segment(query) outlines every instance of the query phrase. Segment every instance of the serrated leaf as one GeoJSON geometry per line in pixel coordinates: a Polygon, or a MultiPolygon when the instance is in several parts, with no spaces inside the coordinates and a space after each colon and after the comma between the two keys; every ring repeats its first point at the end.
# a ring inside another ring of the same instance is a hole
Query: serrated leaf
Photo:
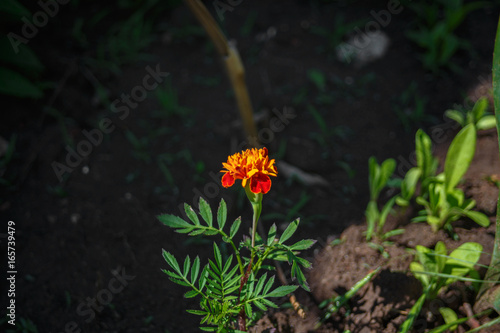
{"type": "Polygon", "coordinates": [[[193,264],[191,270],[191,282],[194,284],[198,277],[199,272],[200,268],[200,260],[198,256],[194,259],[193,264]]]}
{"type": "Polygon", "coordinates": [[[219,228],[219,230],[222,230],[224,228],[227,218],[227,207],[225,202],[224,199],[222,199],[219,205],[218,211],[217,214],[217,220],[219,228]]]}
{"type": "Polygon", "coordinates": [[[181,272],[177,261],[174,255],[167,251],[163,249],[162,248],[162,253],[165,260],[170,267],[174,269],[176,273],[181,274],[181,272]]]}
{"type": "Polygon", "coordinates": [[[192,231],[187,235],[192,236],[197,236],[202,234],[205,233],[206,229],[196,229],[192,231]]]}
{"type": "Polygon", "coordinates": [[[275,289],[269,293],[264,296],[266,297],[283,297],[289,294],[294,292],[298,287],[299,286],[291,285],[288,285],[284,286],[280,286],[275,289]]]}
{"type": "Polygon", "coordinates": [[[297,261],[294,261],[292,264],[291,276],[296,279],[298,283],[304,290],[309,291],[311,291],[310,290],[305,277],[302,271],[297,263],[297,261]]]}
{"type": "Polygon", "coordinates": [[[226,261],[222,270],[222,274],[221,275],[227,274],[226,273],[228,269],[229,269],[232,262],[233,256],[234,255],[230,255],[228,259],[226,261]]]}
{"type": "Polygon", "coordinates": [[[184,209],[187,217],[196,225],[200,225],[200,223],[197,215],[193,208],[186,203],[184,205],[184,209]]]}
{"type": "Polygon", "coordinates": [[[262,303],[261,304],[260,300],[255,300],[254,299],[253,304],[261,310],[263,311],[267,311],[267,307],[262,303]]]}
{"type": "Polygon", "coordinates": [[[206,315],[209,313],[205,311],[192,309],[188,309],[188,310],[185,311],[191,314],[200,315],[206,315]]]}
{"type": "Polygon", "coordinates": [[[265,298],[263,298],[259,300],[261,301],[266,305],[270,307],[277,308],[278,308],[278,305],[271,301],[265,298]]]}
{"type": "Polygon", "coordinates": [[[189,255],[187,256],[186,256],[183,267],[183,274],[184,278],[186,278],[189,272],[191,264],[189,255]]]}
{"type": "Polygon", "coordinates": [[[274,283],[275,278],[274,277],[273,275],[267,282],[264,287],[262,293],[265,295],[267,295],[269,291],[272,287],[274,283]]]}
{"type": "Polygon", "coordinates": [[[277,227],[275,223],[274,222],[270,229],[268,233],[267,240],[267,246],[271,246],[275,239],[277,230],[277,227]]]}
{"type": "Polygon", "coordinates": [[[204,286],[205,287],[207,279],[208,271],[209,270],[208,265],[205,265],[200,275],[200,278],[198,282],[199,290],[203,290],[204,286]]]}
{"type": "Polygon", "coordinates": [[[185,298],[192,298],[197,296],[198,294],[199,293],[195,290],[192,290],[187,292],[184,295],[185,298]]]}
{"type": "Polygon", "coordinates": [[[177,229],[178,228],[192,228],[192,225],[187,222],[181,218],[177,216],[169,214],[162,214],[157,216],[158,220],[161,222],[165,225],[169,227],[177,229]]]}
{"type": "Polygon", "coordinates": [[[302,250],[306,250],[308,249],[316,243],[316,240],[308,239],[304,239],[294,244],[289,247],[291,250],[295,250],[299,251],[302,250]]]}
{"type": "Polygon", "coordinates": [[[290,223],[281,236],[279,240],[279,243],[282,244],[292,236],[296,230],[298,226],[300,220],[298,217],[297,219],[290,223]]]}
{"type": "Polygon", "coordinates": [[[222,273],[222,269],[223,265],[222,264],[222,256],[220,250],[217,245],[218,244],[214,243],[214,257],[216,261],[219,272],[222,273]]]}
{"type": "Polygon", "coordinates": [[[231,239],[234,238],[234,237],[238,231],[241,224],[241,217],[238,217],[233,223],[232,225],[231,225],[229,238],[231,239]]]}
{"type": "Polygon", "coordinates": [[[213,223],[213,218],[211,209],[208,203],[201,197],[200,196],[199,205],[199,209],[201,217],[207,222],[208,226],[212,227],[213,223]]]}
{"type": "Polygon", "coordinates": [[[244,308],[245,308],[245,312],[247,316],[247,317],[251,318],[252,316],[252,312],[253,314],[252,309],[250,303],[246,302],[244,308]]]}
{"type": "Polygon", "coordinates": [[[265,281],[267,277],[267,273],[264,273],[259,279],[255,287],[254,295],[259,295],[262,290],[264,286],[265,281]]]}

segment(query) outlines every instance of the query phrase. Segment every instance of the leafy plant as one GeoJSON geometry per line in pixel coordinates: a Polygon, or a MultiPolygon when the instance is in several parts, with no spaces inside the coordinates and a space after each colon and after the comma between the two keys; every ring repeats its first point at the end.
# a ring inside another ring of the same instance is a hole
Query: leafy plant
{"type": "Polygon", "coordinates": [[[184,204],[187,220],[167,213],[157,217],[162,223],[180,233],[185,233],[191,236],[219,236],[225,244],[229,245],[233,253],[227,257],[223,257],[219,245],[213,244],[214,256],[202,269],[200,257],[196,257],[193,261],[187,255],[181,268],[177,260],[170,252],[163,250],[163,256],[170,268],[162,270],[173,282],[191,288],[184,296],[188,298],[200,297],[200,309],[188,310],[189,313],[202,316],[201,323],[201,329],[205,331],[228,332],[241,332],[257,320],[262,311],[266,311],[270,307],[278,306],[268,298],[282,297],[295,291],[299,286],[284,285],[273,289],[274,277],[268,278],[267,272],[261,274],[261,270],[274,270],[273,266],[267,264],[267,260],[288,261],[291,265],[291,275],[303,289],[309,290],[302,268],[309,268],[312,264],[298,256],[299,252],[310,248],[316,241],[308,239],[301,240],[291,245],[285,244],[295,232],[299,224],[299,218],[289,224],[282,234],[278,236],[276,224],[271,226],[265,239],[256,233],[257,225],[261,213],[263,195],[269,191],[271,184],[269,176],[276,176],[274,160],[268,160],[267,148],[247,150],[228,157],[228,162],[223,164],[226,169],[222,181],[223,186],[228,187],[234,184],[235,179],[242,179],[242,183],[253,210],[253,218],[251,237],[245,239],[238,244],[235,239],[242,221],[239,217],[229,226],[229,231],[225,228],[227,219],[227,208],[224,199],[220,202],[215,221],[209,204],[200,197],[198,214],[190,205],[184,204]],[[263,169],[251,169],[260,164],[263,169]]]}
{"type": "Polygon", "coordinates": [[[472,210],[476,202],[472,199],[466,199],[462,190],[456,188],[469,166],[474,155],[476,143],[476,130],[473,123],[465,127],[459,132],[450,145],[445,161],[444,172],[430,180],[425,191],[425,195],[421,195],[416,198],[416,202],[424,207],[424,210],[420,211],[419,216],[413,219],[416,222],[425,221],[432,227],[433,231],[444,229],[453,234],[451,223],[457,220],[461,217],[466,216],[480,225],[485,227],[489,225],[489,219],[484,214],[472,210]]]}
{"type": "Polygon", "coordinates": [[[396,197],[389,199],[385,204],[381,210],[379,210],[378,201],[381,190],[386,186],[394,171],[396,166],[396,163],[394,159],[387,159],[379,165],[374,157],[369,158],[369,177],[370,199],[365,212],[367,223],[366,240],[370,241],[374,236],[380,240],[384,240],[392,236],[403,233],[404,229],[396,229],[384,233],[383,229],[388,215],[391,211],[395,203],[396,197]]]}
{"type": "Polygon", "coordinates": [[[444,113],[447,117],[455,121],[463,127],[469,124],[474,124],[477,130],[486,130],[492,128],[494,128],[496,123],[495,116],[491,114],[487,114],[488,102],[487,98],[482,97],[475,103],[472,109],[468,111],[460,110],[448,110],[444,113]]]}
{"type": "MultiPolygon", "coordinates": [[[[482,247],[479,243],[471,242],[465,243],[460,246],[449,254],[444,243],[439,241],[433,250],[420,245],[416,245],[415,261],[410,264],[410,269],[412,273],[421,283],[424,291],[410,311],[407,319],[402,325],[400,329],[401,333],[410,331],[414,321],[418,316],[422,308],[423,304],[427,301],[435,299],[442,290],[452,283],[461,280],[467,280],[478,281],[479,276],[477,272],[474,268],[482,253],[482,247]],[[466,276],[470,276],[474,279],[467,279],[466,276]]],[[[450,315],[449,310],[443,310],[446,316],[450,315]]]]}
{"type": "Polygon", "coordinates": [[[329,28],[322,27],[318,26],[313,26],[310,28],[310,32],[317,35],[324,37],[327,41],[323,47],[318,50],[321,52],[325,51],[331,56],[335,55],[336,50],[338,46],[342,43],[343,39],[357,27],[362,26],[366,23],[367,19],[363,19],[350,22],[346,22],[344,16],[337,14],[333,20],[333,27],[329,28]]]}
{"type": "Polygon", "coordinates": [[[410,132],[413,128],[422,126],[426,123],[435,122],[435,118],[425,112],[427,101],[425,98],[418,94],[416,82],[413,81],[400,95],[396,97],[393,103],[393,109],[401,122],[406,132],[410,132]]]}
{"type": "Polygon", "coordinates": [[[234,239],[239,229],[241,222],[240,218],[236,219],[231,226],[229,232],[224,230],[227,217],[227,208],[223,199],[220,204],[217,213],[217,226],[213,222],[212,212],[207,202],[200,197],[199,209],[202,223],[191,206],[185,204],[185,210],[190,222],[173,215],[161,215],[157,218],[164,224],[181,233],[186,233],[190,236],[202,235],[206,236],[219,235],[225,243],[230,245],[234,253],[223,260],[219,246],[214,242],[214,260],[209,260],[208,265],[201,269],[200,258],[196,257],[192,262],[187,255],[182,270],[173,255],[167,251],[163,250],[163,256],[171,270],[163,270],[173,282],[193,289],[184,295],[188,298],[200,296],[200,310],[187,310],[191,313],[203,316],[201,323],[215,326],[213,327],[202,327],[205,331],[231,332],[238,315],[243,311],[248,319],[255,320],[257,314],[254,307],[265,312],[268,307],[278,307],[269,298],[282,297],[296,290],[297,286],[281,286],[271,290],[274,283],[274,277],[267,278],[267,273],[258,276],[259,270],[271,268],[263,264],[267,258],[282,261],[288,261],[292,263],[292,275],[303,288],[308,290],[305,278],[299,266],[310,267],[310,263],[296,256],[299,251],[304,250],[313,245],[315,241],[309,240],[303,240],[291,245],[284,244],[293,235],[300,221],[294,220],[278,239],[276,224],[271,227],[266,240],[259,239],[253,248],[249,242],[242,242],[238,246],[234,239]],[[249,265],[250,258],[243,256],[241,252],[244,247],[257,256],[257,260],[253,265],[249,265]],[[235,257],[238,264],[232,265],[235,257]]]}
{"type": "Polygon", "coordinates": [[[459,71],[458,66],[454,65],[451,59],[458,50],[463,49],[470,49],[470,44],[465,40],[457,36],[454,32],[460,25],[471,11],[484,7],[486,2],[480,1],[465,3],[461,0],[440,0],[438,1],[424,1],[408,4],[410,8],[417,14],[417,29],[407,31],[407,37],[423,49],[420,59],[425,68],[436,74],[441,68],[446,67],[455,71],[459,71]]]}
{"type": "Polygon", "coordinates": [[[366,276],[356,283],[355,283],[351,289],[347,291],[344,295],[340,295],[327,299],[320,303],[319,308],[326,308],[325,313],[321,319],[316,325],[316,329],[318,328],[335,313],[339,311],[343,307],[347,307],[349,301],[358,291],[375,277],[381,269],[379,266],[378,268],[369,272],[366,276]]]}

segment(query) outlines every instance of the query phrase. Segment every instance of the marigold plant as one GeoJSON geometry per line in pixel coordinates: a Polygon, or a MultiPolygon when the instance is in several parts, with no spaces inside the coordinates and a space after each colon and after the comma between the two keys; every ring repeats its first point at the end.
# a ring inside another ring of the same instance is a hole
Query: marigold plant
{"type": "Polygon", "coordinates": [[[186,233],[190,236],[220,236],[223,242],[228,243],[233,251],[231,255],[223,256],[219,245],[213,243],[214,257],[201,269],[201,259],[197,256],[193,261],[187,256],[182,267],[170,252],[163,250],[163,256],[170,268],[163,270],[173,282],[190,288],[185,297],[200,297],[199,309],[187,310],[191,313],[202,316],[200,328],[205,331],[228,332],[245,332],[260,316],[269,307],[278,307],[268,298],[285,296],[296,290],[299,286],[291,285],[279,286],[273,289],[274,276],[268,278],[267,272],[261,274],[261,270],[274,270],[274,266],[265,263],[269,260],[286,261],[291,265],[291,276],[305,291],[309,289],[301,267],[308,268],[312,265],[306,260],[298,256],[299,252],[310,248],[316,241],[308,239],[301,240],[291,245],[284,244],[292,237],[298,226],[299,218],[289,224],[282,234],[278,237],[276,223],[271,226],[265,238],[257,234],[256,230],[262,207],[263,195],[269,192],[271,185],[271,176],[276,177],[278,173],[274,159],[270,159],[266,148],[258,149],[254,148],[229,156],[223,167],[222,186],[227,187],[233,186],[236,180],[240,179],[253,209],[253,216],[250,241],[246,237],[238,243],[236,239],[242,221],[240,216],[231,225],[228,232],[225,228],[227,217],[227,207],[225,201],[221,199],[216,216],[216,226],[209,203],[200,197],[198,214],[190,205],[184,204],[187,219],[168,214],[158,215],[159,221],[181,233],[186,233]],[[234,258],[237,262],[233,265],[234,258]]]}

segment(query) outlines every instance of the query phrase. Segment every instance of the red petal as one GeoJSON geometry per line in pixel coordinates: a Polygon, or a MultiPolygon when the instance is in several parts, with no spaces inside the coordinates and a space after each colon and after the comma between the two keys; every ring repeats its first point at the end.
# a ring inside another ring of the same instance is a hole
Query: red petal
{"type": "Polygon", "coordinates": [[[268,193],[271,187],[271,179],[266,175],[265,175],[259,174],[261,175],[256,175],[251,178],[250,185],[250,190],[254,193],[256,194],[261,193],[265,194],[268,193]]]}
{"type": "Polygon", "coordinates": [[[223,175],[222,180],[222,185],[227,188],[232,186],[235,182],[235,178],[232,176],[231,176],[229,172],[227,172],[223,175]]]}

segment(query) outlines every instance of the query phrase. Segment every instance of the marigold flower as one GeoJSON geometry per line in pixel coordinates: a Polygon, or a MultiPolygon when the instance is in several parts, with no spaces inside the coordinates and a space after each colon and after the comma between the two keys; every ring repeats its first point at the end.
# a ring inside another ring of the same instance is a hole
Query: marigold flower
{"type": "Polygon", "coordinates": [[[277,171],[274,159],[269,160],[268,151],[265,147],[261,149],[251,148],[240,153],[236,153],[228,157],[227,163],[222,163],[224,168],[226,168],[220,171],[225,173],[222,178],[222,185],[227,188],[233,185],[236,179],[242,179],[242,186],[245,187],[249,184],[250,191],[256,194],[261,193],[265,194],[270,190],[271,184],[271,180],[269,176],[277,176],[277,171]]]}

